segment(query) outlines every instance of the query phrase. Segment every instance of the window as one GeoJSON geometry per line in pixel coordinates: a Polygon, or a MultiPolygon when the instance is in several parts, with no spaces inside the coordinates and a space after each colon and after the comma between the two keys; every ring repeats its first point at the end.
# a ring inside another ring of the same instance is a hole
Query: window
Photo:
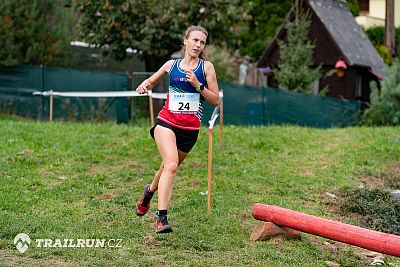
{"type": "Polygon", "coordinates": [[[362,88],[363,90],[362,78],[361,74],[357,74],[356,78],[355,93],[355,97],[358,99],[362,97],[362,88]]]}
{"type": "Polygon", "coordinates": [[[358,0],[359,6],[360,14],[364,14],[369,13],[369,0],[358,0]]]}

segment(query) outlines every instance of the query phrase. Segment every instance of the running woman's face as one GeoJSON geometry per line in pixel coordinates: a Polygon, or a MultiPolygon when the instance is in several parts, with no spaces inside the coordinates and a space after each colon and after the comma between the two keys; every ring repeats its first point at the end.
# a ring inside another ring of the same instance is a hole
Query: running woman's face
{"type": "Polygon", "coordinates": [[[205,34],[199,31],[192,31],[191,33],[190,31],[188,38],[184,40],[184,44],[189,55],[194,57],[198,57],[205,47],[206,39],[207,38],[205,34]]]}

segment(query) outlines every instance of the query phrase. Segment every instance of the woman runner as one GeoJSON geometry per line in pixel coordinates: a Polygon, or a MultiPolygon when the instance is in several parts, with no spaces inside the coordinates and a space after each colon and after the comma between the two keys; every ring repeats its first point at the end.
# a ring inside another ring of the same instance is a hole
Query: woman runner
{"type": "Polygon", "coordinates": [[[135,213],[139,216],[145,215],[149,209],[154,192],[158,191],[158,203],[156,233],[167,233],[172,232],[172,227],[168,224],[167,213],[172,193],[172,185],[178,168],[197,141],[203,110],[204,99],[214,106],[219,104],[219,92],[215,70],[213,64],[204,58],[204,51],[208,33],[202,26],[190,26],[186,31],[183,39],[184,59],[169,60],[155,73],[139,85],[136,90],[139,94],[143,94],[155,87],[165,75],[169,73],[169,92],[164,106],[158,115],[156,125],[150,129],[150,134],[155,141],[162,160],[161,166],[154,176],[152,183],[145,186],[143,194],[135,209],[135,213]]]}

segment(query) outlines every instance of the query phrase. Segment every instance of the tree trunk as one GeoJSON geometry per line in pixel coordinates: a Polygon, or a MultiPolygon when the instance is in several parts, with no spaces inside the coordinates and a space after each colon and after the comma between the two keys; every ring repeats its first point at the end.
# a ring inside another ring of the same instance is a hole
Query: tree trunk
{"type": "Polygon", "coordinates": [[[395,57],[396,52],[395,49],[395,37],[394,16],[394,0],[386,0],[386,6],[385,27],[385,45],[389,51],[391,56],[395,57]]]}

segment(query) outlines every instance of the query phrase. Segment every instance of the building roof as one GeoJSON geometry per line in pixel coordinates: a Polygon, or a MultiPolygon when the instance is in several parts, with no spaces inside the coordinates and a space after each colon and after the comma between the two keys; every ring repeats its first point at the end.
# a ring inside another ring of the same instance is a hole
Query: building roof
{"type": "MultiPolygon", "coordinates": [[[[382,59],[364,32],[356,22],[355,19],[347,6],[346,1],[342,0],[305,0],[325,28],[340,51],[345,60],[350,66],[355,65],[370,68],[373,73],[380,78],[383,78],[384,64],[382,59]]],[[[279,32],[285,30],[285,27],[280,27],[279,31],[274,39],[280,36],[279,32]]],[[[268,56],[269,46],[262,57],[268,56]]],[[[291,18],[290,13],[294,12],[294,7],[287,16],[287,19],[291,18]]],[[[275,39],[269,45],[277,45],[275,39]]]]}

